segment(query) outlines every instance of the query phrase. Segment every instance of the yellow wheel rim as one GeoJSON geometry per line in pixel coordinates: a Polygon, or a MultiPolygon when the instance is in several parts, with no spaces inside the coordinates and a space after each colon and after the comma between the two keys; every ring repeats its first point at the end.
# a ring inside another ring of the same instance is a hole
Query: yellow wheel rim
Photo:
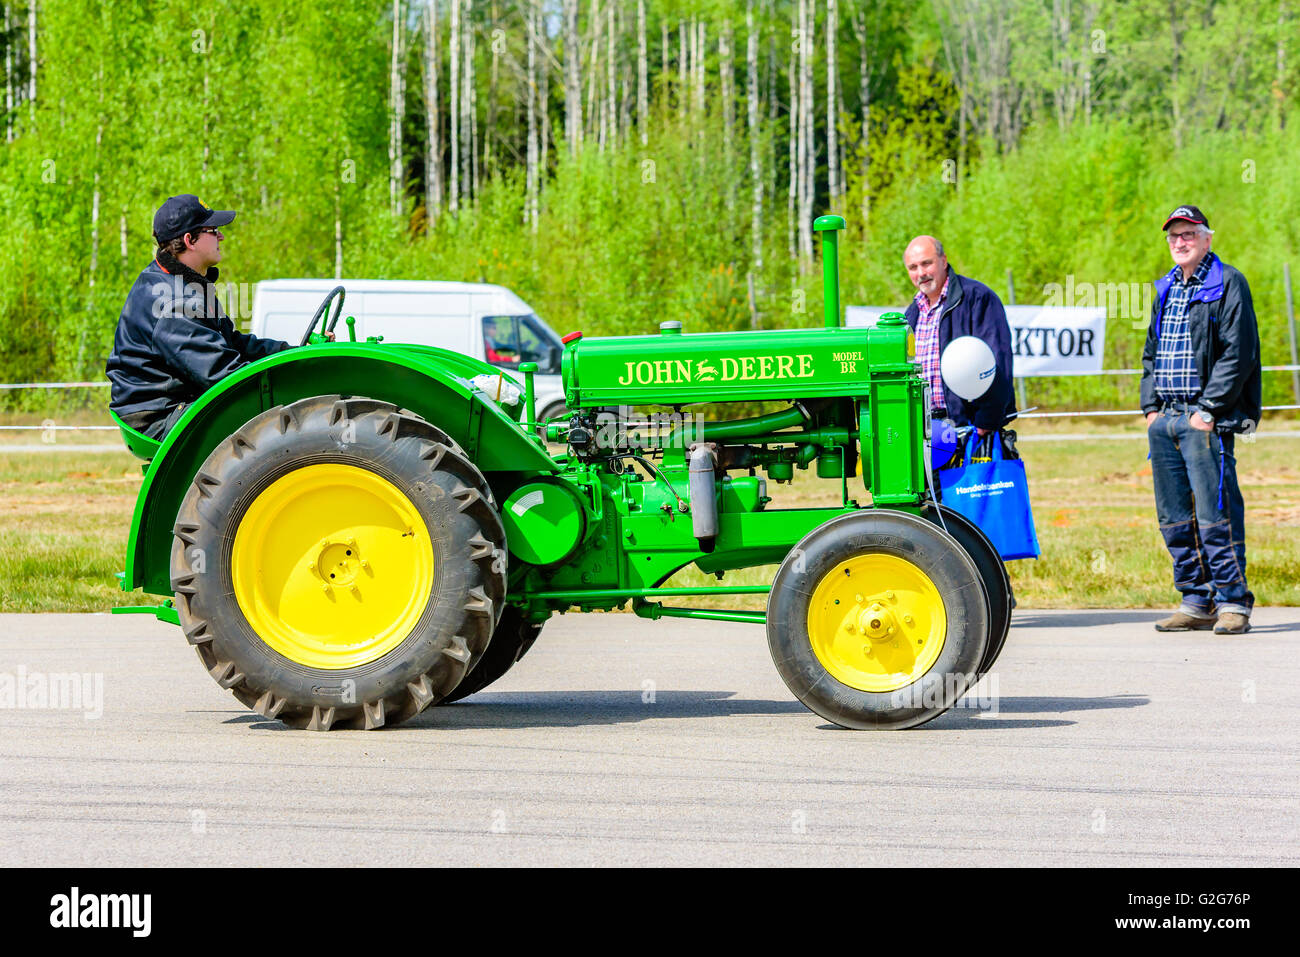
{"type": "Polygon", "coordinates": [[[807,625],[812,650],[825,669],[842,684],[866,692],[890,692],[904,687],[919,679],[933,666],[943,648],[946,631],[945,607],[935,584],[916,564],[889,554],[865,554],[839,563],[817,583],[809,607],[807,625]]]}
{"type": "Polygon", "coordinates": [[[374,661],[399,645],[410,634],[424,612],[433,586],[434,560],[428,527],[408,497],[389,481],[367,469],[341,464],[319,464],[302,467],[278,479],[258,495],[239,523],[233,546],[231,565],[234,595],[249,624],[270,648],[300,665],[329,670],[352,668],[374,661]]]}

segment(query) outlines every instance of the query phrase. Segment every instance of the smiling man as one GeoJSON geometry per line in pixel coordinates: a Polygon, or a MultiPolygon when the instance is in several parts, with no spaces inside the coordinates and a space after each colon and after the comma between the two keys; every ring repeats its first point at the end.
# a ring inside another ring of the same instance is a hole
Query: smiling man
{"type": "Polygon", "coordinates": [[[143,270],[126,297],[106,370],[112,386],[110,408],[131,427],[157,440],[165,436],[190,404],[224,377],[254,360],[290,348],[290,343],[238,333],[216,298],[214,285],[221,256],[222,227],[230,225],[236,214],[232,211],[214,211],[191,193],[170,197],[154,215],[153,232],[157,245],[154,260],[143,270]]]}
{"type": "Polygon", "coordinates": [[[916,337],[916,356],[921,359],[924,377],[931,386],[932,415],[935,419],[950,418],[958,427],[975,425],[980,437],[1003,428],[1016,413],[1012,376],[1012,358],[1009,327],[1003,303],[991,289],[976,280],[957,274],[950,265],[939,240],[931,236],[919,236],[910,242],[904,253],[904,264],[918,293],[904,314],[916,337]],[[990,345],[996,361],[996,374],[990,388],[977,400],[965,401],[945,386],[940,375],[940,358],[944,349],[956,337],[974,335],[990,345]]]}
{"type": "Polygon", "coordinates": [[[1249,285],[1241,272],[1221,261],[1210,249],[1213,235],[1205,215],[1194,205],[1176,207],[1163,224],[1174,267],[1155,284],[1157,294],[1143,354],[1143,375],[1140,388],[1141,407],[1146,416],[1158,522],[1173,562],[1175,585],[1183,599],[1175,614],[1156,623],[1157,631],[1213,630],[1218,634],[1242,634],[1249,630],[1254,598],[1247,585],[1244,534],[1244,505],[1236,474],[1233,434],[1253,430],[1261,415],[1261,362],[1257,327],[1249,285]]]}

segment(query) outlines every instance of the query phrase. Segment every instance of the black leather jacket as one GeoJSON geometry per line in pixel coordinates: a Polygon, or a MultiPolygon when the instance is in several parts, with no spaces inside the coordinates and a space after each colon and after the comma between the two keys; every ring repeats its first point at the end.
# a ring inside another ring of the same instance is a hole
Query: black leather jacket
{"type": "MultiPolygon", "coordinates": [[[[1262,376],[1260,348],[1256,317],[1248,283],[1239,271],[1216,257],[1201,288],[1194,294],[1188,310],[1189,329],[1202,389],[1196,404],[1214,417],[1216,431],[1228,432],[1252,431],[1259,423],[1262,411],[1262,376]]],[[[1156,296],[1142,358],[1143,374],[1140,385],[1140,400],[1143,413],[1159,410],[1161,404],[1155,393],[1154,364],[1159,342],[1163,306],[1180,267],[1175,266],[1167,275],[1156,281],[1156,296]]]]}
{"type": "Polygon", "coordinates": [[[227,375],[254,360],[291,348],[290,343],[239,333],[216,299],[213,283],[218,276],[215,266],[204,277],[165,253],[143,270],[128,294],[116,329],[115,342],[105,370],[111,383],[111,410],[137,427],[166,418],[178,405],[189,404],[227,375]]]}

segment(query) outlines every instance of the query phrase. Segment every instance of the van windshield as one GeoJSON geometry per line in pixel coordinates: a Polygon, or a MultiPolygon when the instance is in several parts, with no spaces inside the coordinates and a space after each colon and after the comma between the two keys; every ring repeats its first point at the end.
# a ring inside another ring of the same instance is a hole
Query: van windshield
{"type": "Polygon", "coordinates": [[[560,372],[560,359],[563,347],[558,337],[534,314],[511,316],[489,316],[483,318],[484,355],[490,364],[506,369],[517,370],[521,362],[534,362],[538,364],[537,374],[557,376],[560,372]]]}

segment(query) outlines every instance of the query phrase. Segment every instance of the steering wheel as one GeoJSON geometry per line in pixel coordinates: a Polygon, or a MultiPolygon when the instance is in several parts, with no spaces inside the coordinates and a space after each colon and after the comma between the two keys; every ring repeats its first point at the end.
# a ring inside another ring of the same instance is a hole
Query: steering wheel
{"type": "Polygon", "coordinates": [[[337,299],[333,312],[322,329],[323,333],[333,332],[341,314],[346,293],[344,286],[340,285],[330,290],[316,311],[307,327],[299,346],[304,346],[308,344],[316,324],[327,311],[332,300],[337,299]]]}

